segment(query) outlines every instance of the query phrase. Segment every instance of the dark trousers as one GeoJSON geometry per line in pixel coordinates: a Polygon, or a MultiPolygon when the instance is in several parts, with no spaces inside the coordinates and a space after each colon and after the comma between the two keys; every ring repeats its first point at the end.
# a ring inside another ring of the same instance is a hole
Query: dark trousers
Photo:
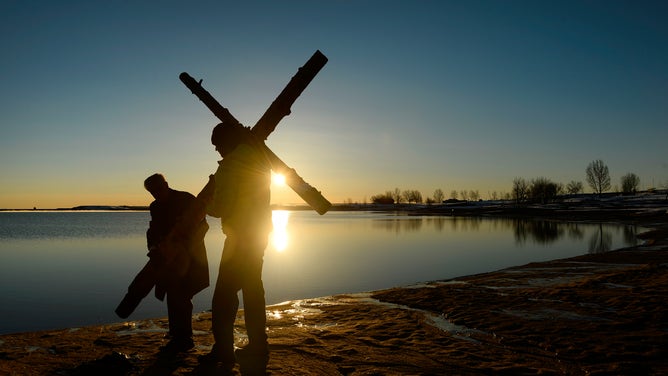
{"type": "Polygon", "coordinates": [[[167,300],[168,318],[169,324],[169,333],[173,340],[187,340],[192,338],[192,313],[193,309],[192,298],[192,294],[186,291],[187,289],[182,286],[174,286],[169,288],[168,288],[166,296],[167,300]]]}
{"type": "Polygon", "coordinates": [[[217,347],[224,349],[232,349],[234,342],[234,324],[239,306],[238,291],[242,291],[244,306],[244,315],[249,344],[266,345],[267,341],[266,329],[265,294],[262,279],[263,256],[267,241],[266,236],[253,240],[245,239],[238,239],[228,236],[225,243],[212,303],[212,331],[217,347]]]}

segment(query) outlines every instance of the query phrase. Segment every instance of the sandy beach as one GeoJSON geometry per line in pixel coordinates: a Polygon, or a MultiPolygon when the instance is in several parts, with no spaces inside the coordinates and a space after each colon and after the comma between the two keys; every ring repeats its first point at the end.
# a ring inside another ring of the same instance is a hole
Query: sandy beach
{"type": "MultiPolygon", "coordinates": [[[[655,230],[641,235],[646,241],[641,246],[547,262],[529,264],[487,273],[361,294],[333,296],[287,302],[268,307],[268,330],[271,354],[267,364],[256,359],[242,359],[232,372],[198,365],[197,356],[210,350],[213,340],[209,332],[211,316],[206,312],[194,315],[196,349],[178,356],[162,356],[158,348],[166,343],[167,322],[165,318],[123,322],[106,325],[0,335],[0,375],[204,375],[225,374],[248,375],[504,375],[655,375],[668,374],[668,317],[665,306],[668,289],[668,229],[664,220],[647,225],[655,230]]],[[[237,346],[245,344],[242,313],[237,320],[237,346]]]]}

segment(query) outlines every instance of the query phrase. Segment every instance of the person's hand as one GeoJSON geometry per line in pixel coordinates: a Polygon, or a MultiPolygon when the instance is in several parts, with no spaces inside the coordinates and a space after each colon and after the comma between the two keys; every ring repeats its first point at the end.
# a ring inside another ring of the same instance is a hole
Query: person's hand
{"type": "Polygon", "coordinates": [[[213,175],[209,175],[209,181],[196,197],[205,201],[205,202],[211,200],[215,191],[215,176],[213,175]]]}

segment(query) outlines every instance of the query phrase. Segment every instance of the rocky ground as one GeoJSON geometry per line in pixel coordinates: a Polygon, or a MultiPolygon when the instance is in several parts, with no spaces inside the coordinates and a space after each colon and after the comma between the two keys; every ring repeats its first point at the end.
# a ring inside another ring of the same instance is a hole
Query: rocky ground
{"type": "MultiPolygon", "coordinates": [[[[632,374],[657,375],[668,374],[668,316],[665,305],[668,294],[668,230],[659,222],[656,230],[644,235],[645,245],[611,252],[525,265],[483,274],[364,294],[335,296],[288,302],[268,308],[268,329],[271,353],[267,363],[257,359],[242,359],[231,373],[198,364],[197,355],[207,353],[211,346],[210,313],[199,313],[194,318],[196,348],[177,357],[161,355],[158,347],[166,343],[167,319],[124,322],[108,325],[4,335],[0,336],[0,375],[209,375],[220,374],[253,375],[504,375],[619,375],[632,374]]],[[[237,345],[244,344],[243,315],[238,318],[237,345]]]]}

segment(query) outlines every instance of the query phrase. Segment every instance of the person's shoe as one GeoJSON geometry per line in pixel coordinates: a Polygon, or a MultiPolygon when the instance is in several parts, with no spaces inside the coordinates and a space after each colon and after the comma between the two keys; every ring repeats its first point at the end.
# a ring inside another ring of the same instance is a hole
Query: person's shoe
{"type": "Polygon", "coordinates": [[[169,341],[166,345],[161,347],[160,350],[161,353],[166,353],[173,354],[190,351],[194,347],[194,343],[192,339],[188,338],[189,339],[178,339],[180,340],[173,339],[169,341]]]}
{"type": "Polygon", "coordinates": [[[265,343],[261,344],[250,344],[244,347],[240,348],[235,351],[235,355],[239,357],[269,357],[269,352],[268,345],[265,343]]]}
{"type": "Polygon", "coordinates": [[[202,355],[198,356],[198,361],[203,364],[212,364],[221,363],[224,368],[230,369],[234,368],[236,360],[235,355],[233,348],[225,350],[222,349],[216,345],[214,345],[211,351],[207,354],[202,355]]]}

